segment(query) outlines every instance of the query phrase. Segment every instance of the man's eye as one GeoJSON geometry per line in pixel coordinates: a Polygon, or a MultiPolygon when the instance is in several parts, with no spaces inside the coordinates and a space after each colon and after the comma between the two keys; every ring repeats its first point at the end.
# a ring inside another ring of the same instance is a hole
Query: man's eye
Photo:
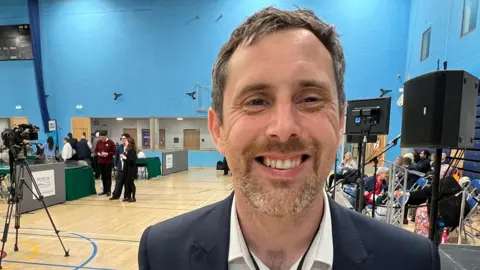
{"type": "Polygon", "coordinates": [[[262,99],[252,99],[254,100],[250,100],[248,104],[251,105],[258,106],[265,105],[265,101],[262,99]]]}
{"type": "Polygon", "coordinates": [[[314,97],[308,97],[303,100],[305,102],[315,102],[319,100],[318,98],[314,97]]]}

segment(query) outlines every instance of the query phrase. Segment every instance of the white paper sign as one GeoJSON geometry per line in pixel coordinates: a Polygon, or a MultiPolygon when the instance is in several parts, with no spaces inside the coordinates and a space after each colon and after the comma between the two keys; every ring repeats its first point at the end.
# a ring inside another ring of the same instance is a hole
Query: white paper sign
{"type": "Polygon", "coordinates": [[[49,127],[49,131],[55,131],[56,129],[56,121],[54,120],[50,120],[48,123],[49,127]]]}
{"type": "Polygon", "coordinates": [[[172,168],[173,166],[173,154],[167,154],[166,157],[166,169],[172,168]]]}
{"type": "MultiPolygon", "coordinates": [[[[55,194],[55,185],[54,170],[48,170],[44,171],[32,172],[32,174],[39,188],[41,194],[45,197],[54,196],[55,194]]],[[[34,186],[32,184],[32,190],[34,194],[38,195],[34,186]]],[[[32,195],[34,200],[35,199],[36,199],[35,195],[32,195]]]]}

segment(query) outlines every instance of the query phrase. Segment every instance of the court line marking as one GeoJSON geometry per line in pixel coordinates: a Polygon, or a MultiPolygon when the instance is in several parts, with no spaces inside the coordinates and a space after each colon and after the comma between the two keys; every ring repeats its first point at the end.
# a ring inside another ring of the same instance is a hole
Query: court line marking
{"type": "MultiPolygon", "coordinates": [[[[80,269],[80,268],[76,268],[78,267],[74,265],[51,264],[47,263],[33,262],[20,261],[12,260],[2,260],[3,262],[14,263],[22,264],[37,265],[54,267],[58,267],[69,268],[80,269]]],[[[117,269],[105,268],[87,267],[81,267],[81,268],[82,269],[101,270],[115,270],[117,269]]]]}
{"type": "MultiPolygon", "coordinates": [[[[89,238],[93,240],[109,241],[120,242],[138,243],[141,241],[137,240],[119,239],[98,238],[93,237],[89,238]]],[[[33,233],[19,233],[19,235],[36,236],[40,236],[48,238],[55,238],[56,240],[56,235],[43,234],[33,233]]],[[[70,236],[61,236],[62,238],[71,239],[78,239],[78,237],[70,236]]],[[[13,233],[8,233],[11,234],[15,234],[13,233]]]]}
{"type": "Polygon", "coordinates": [[[72,234],[80,237],[85,239],[90,242],[93,247],[93,251],[90,257],[83,263],[75,268],[76,269],[80,269],[82,268],[92,260],[96,256],[97,252],[97,246],[94,241],[93,241],[89,238],[80,234],[74,233],[70,233],[72,234]]]}
{"type": "MultiPolygon", "coordinates": [[[[132,236],[134,235],[127,235],[109,234],[98,233],[84,232],[73,232],[61,231],[59,232],[76,233],[86,235],[86,234],[91,235],[109,236],[120,237],[128,237],[137,238],[137,239],[141,237],[140,235],[136,236],[138,235],[132,236]]],[[[51,229],[42,229],[26,228],[22,228],[25,229],[31,230],[33,231],[37,230],[42,231],[48,231],[55,232],[51,229]]]]}
{"type": "MultiPolygon", "coordinates": [[[[24,260],[27,262],[29,262],[33,260],[38,255],[39,251],[39,247],[37,246],[33,243],[29,241],[20,241],[19,239],[19,243],[26,244],[30,246],[33,250],[33,254],[29,257],[24,260]]],[[[4,268],[7,269],[13,269],[17,268],[17,266],[16,264],[12,264],[11,266],[4,268]]],[[[2,262],[5,262],[5,260],[2,260],[2,262]]]]}
{"type": "MultiPolygon", "coordinates": [[[[93,247],[93,251],[90,257],[84,262],[81,265],[77,266],[71,266],[75,268],[73,269],[78,269],[85,268],[83,267],[96,257],[97,251],[97,246],[94,241],[87,237],[77,233],[69,233],[79,237],[85,239],[89,242],[90,242],[93,247]]],[[[35,228],[31,228],[34,229],[48,231],[54,231],[51,229],[35,228]]],[[[27,229],[27,230],[29,229],[25,228],[23,229],[27,229]]]]}

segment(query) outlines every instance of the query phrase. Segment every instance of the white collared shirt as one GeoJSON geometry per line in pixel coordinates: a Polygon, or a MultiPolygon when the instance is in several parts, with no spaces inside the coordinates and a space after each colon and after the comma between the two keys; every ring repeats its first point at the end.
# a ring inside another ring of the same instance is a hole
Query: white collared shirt
{"type": "MultiPolygon", "coordinates": [[[[302,270],[331,270],[333,265],[333,243],[331,217],[329,204],[326,192],[324,190],[324,211],[319,230],[305,258],[302,270]]],[[[229,270],[255,270],[255,268],[252,261],[241,230],[238,220],[234,196],[232,204],[230,226],[230,237],[228,261],[229,270]]],[[[260,270],[269,270],[269,269],[252,251],[252,254],[260,270]]],[[[296,270],[300,262],[301,258],[296,262],[289,270],[296,270]]]]}

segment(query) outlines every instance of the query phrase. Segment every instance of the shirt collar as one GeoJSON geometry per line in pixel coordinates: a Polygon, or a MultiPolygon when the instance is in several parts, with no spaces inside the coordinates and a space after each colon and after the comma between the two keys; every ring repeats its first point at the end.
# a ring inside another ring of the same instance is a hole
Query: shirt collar
{"type": "MultiPolygon", "coordinates": [[[[333,265],[333,246],[332,227],[330,207],[327,194],[323,189],[324,205],[324,211],[319,230],[315,237],[311,247],[306,256],[304,266],[305,269],[309,269],[316,263],[326,264],[330,270],[333,265]]],[[[230,228],[230,236],[228,262],[230,263],[238,259],[243,259],[250,268],[254,269],[252,261],[239,224],[235,203],[235,196],[234,196],[231,209],[230,228]]]]}

